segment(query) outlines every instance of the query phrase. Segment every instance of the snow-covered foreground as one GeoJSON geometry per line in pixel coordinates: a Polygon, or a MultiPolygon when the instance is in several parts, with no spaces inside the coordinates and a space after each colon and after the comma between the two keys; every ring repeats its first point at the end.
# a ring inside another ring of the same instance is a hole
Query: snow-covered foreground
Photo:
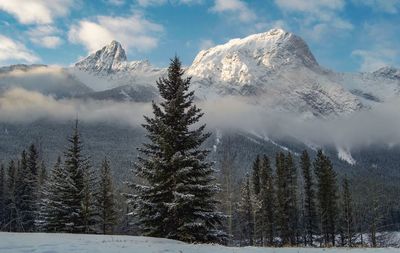
{"type": "Polygon", "coordinates": [[[381,253],[392,253],[399,252],[399,249],[392,248],[378,249],[335,249],[297,248],[263,248],[247,247],[243,248],[227,247],[216,245],[193,245],[171,240],[145,237],[125,236],[93,235],[61,234],[31,233],[0,233],[0,253],[25,253],[29,252],[42,253],[71,253],[73,252],[86,253],[144,253],[239,253],[317,253],[321,252],[332,253],[349,252],[354,253],[370,253],[374,252],[381,253]]]}

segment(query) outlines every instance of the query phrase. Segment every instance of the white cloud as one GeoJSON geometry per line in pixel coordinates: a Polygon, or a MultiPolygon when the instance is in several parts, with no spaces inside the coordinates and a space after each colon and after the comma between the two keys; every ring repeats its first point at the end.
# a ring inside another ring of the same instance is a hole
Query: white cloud
{"type": "Polygon", "coordinates": [[[382,11],[387,13],[394,14],[398,13],[400,9],[400,0],[353,0],[354,3],[360,5],[364,5],[369,7],[376,11],[382,11]]]}
{"type": "Polygon", "coordinates": [[[168,0],[137,0],[137,3],[141,6],[148,7],[146,6],[162,5],[168,2],[166,1],[168,0]]]}
{"type": "Polygon", "coordinates": [[[331,34],[340,35],[346,35],[346,32],[353,30],[354,28],[352,23],[340,17],[339,13],[344,9],[346,1],[342,0],[275,0],[276,5],[284,12],[290,15],[295,15],[296,23],[300,25],[300,29],[303,34],[315,41],[320,41],[324,39],[331,38],[331,34]]]}
{"type": "Polygon", "coordinates": [[[158,6],[163,5],[168,3],[175,4],[188,4],[186,5],[198,4],[203,3],[203,0],[137,0],[137,4],[143,7],[154,6],[158,6]]]}
{"type": "Polygon", "coordinates": [[[400,50],[398,46],[400,42],[400,39],[398,35],[400,32],[400,27],[396,24],[385,22],[377,22],[375,23],[368,23],[364,25],[361,36],[361,40],[367,42],[358,49],[353,50],[352,55],[361,59],[360,66],[360,71],[374,71],[385,66],[389,66],[400,67],[400,50]]]}
{"type": "Polygon", "coordinates": [[[64,16],[68,14],[70,8],[75,0],[0,0],[0,10],[7,12],[14,16],[20,23],[25,24],[47,24],[52,23],[55,17],[64,16]]]}
{"type": "Polygon", "coordinates": [[[400,55],[399,51],[395,49],[381,47],[377,47],[370,50],[354,50],[352,53],[353,56],[360,57],[362,61],[361,60],[360,69],[361,71],[370,72],[377,70],[382,67],[395,65],[397,59],[400,55]]]}
{"type": "Polygon", "coordinates": [[[112,5],[119,6],[120,6],[125,4],[125,0],[107,0],[108,3],[112,5]]]}
{"type": "Polygon", "coordinates": [[[207,39],[203,39],[205,40],[201,40],[200,43],[200,49],[203,50],[208,49],[214,46],[215,46],[215,42],[213,40],[207,39]]]}
{"type": "Polygon", "coordinates": [[[1,35],[0,36],[0,62],[6,62],[16,60],[23,61],[29,63],[38,62],[39,58],[36,54],[29,50],[21,43],[17,41],[15,41],[8,37],[1,35]]]}
{"type": "Polygon", "coordinates": [[[55,48],[59,46],[62,42],[62,39],[58,36],[56,35],[60,33],[58,29],[53,26],[47,25],[41,25],[34,28],[29,29],[27,33],[30,39],[33,43],[42,47],[51,48],[55,48]]]}
{"type": "Polygon", "coordinates": [[[341,10],[344,6],[344,0],[275,0],[276,4],[283,10],[291,12],[304,12],[313,13],[324,16],[327,11],[334,11],[341,10]]]}
{"type": "Polygon", "coordinates": [[[70,28],[68,35],[70,42],[82,44],[91,52],[99,49],[113,40],[116,40],[122,43],[124,47],[131,49],[135,49],[139,51],[145,51],[157,47],[159,41],[160,33],[164,30],[163,26],[148,20],[140,14],[133,14],[132,16],[126,17],[96,16],[94,21],[84,20],[81,21],[70,28]]]}
{"type": "Polygon", "coordinates": [[[256,15],[248,6],[244,1],[238,0],[215,0],[214,6],[210,9],[212,12],[219,13],[228,13],[237,15],[237,17],[240,21],[244,22],[248,22],[253,21],[256,19],[256,15]]]}

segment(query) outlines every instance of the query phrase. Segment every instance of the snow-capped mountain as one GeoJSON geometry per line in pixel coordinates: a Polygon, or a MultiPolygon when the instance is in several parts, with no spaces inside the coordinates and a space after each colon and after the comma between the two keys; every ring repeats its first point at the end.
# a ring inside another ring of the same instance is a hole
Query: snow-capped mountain
{"type": "Polygon", "coordinates": [[[155,80],[165,73],[165,69],[160,69],[152,66],[147,60],[139,61],[128,61],[125,52],[120,43],[116,41],[112,41],[110,44],[97,51],[76,63],[69,71],[75,75],[80,80],[96,91],[103,91],[107,89],[114,89],[120,86],[128,86],[126,85],[138,86],[134,88],[137,90],[144,86],[151,86],[155,87],[155,80]]]}
{"type": "Polygon", "coordinates": [[[238,95],[251,96],[255,101],[263,106],[276,108],[310,115],[324,116],[346,114],[362,109],[362,104],[356,96],[347,90],[337,81],[329,78],[328,71],[320,67],[306,44],[300,37],[280,29],[274,29],[265,33],[257,34],[241,39],[234,39],[225,44],[214,47],[200,52],[186,73],[193,77],[201,94],[209,95],[209,88],[221,95],[238,95]]]}

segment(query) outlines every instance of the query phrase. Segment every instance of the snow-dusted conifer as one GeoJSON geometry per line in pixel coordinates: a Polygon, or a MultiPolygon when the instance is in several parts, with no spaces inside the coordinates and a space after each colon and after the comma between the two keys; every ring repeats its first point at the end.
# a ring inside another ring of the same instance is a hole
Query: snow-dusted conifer
{"type": "Polygon", "coordinates": [[[90,195],[89,183],[92,182],[90,168],[87,158],[82,154],[82,145],[78,128],[78,120],[76,123],[72,136],[68,139],[69,145],[64,155],[64,167],[66,174],[67,182],[63,199],[63,204],[67,210],[66,225],[67,231],[75,233],[79,233],[88,232],[91,225],[92,213],[92,199],[90,195]]]}
{"type": "Polygon", "coordinates": [[[317,151],[317,156],[314,162],[314,168],[317,178],[317,185],[318,190],[317,194],[319,205],[319,213],[321,225],[321,230],[324,241],[326,245],[335,245],[335,238],[336,234],[338,213],[337,200],[337,193],[336,174],[332,166],[331,162],[327,156],[323,154],[322,150],[317,151]]]}
{"type": "Polygon", "coordinates": [[[113,228],[116,222],[116,218],[117,213],[116,209],[115,196],[114,188],[112,180],[112,175],[110,166],[109,162],[106,157],[102,163],[98,187],[98,191],[96,196],[97,200],[97,209],[99,217],[99,226],[102,234],[109,234],[113,232],[113,228]]]}
{"type": "Polygon", "coordinates": [[[304,212],[305,240],[304,245],[313,245],[313,239],[317,232],[318,226],[317,224],[318,220],[315,201],[315,197],[314,180],[312,175],[310,158],[307,151],[305,149],[302,153],[300,160],[300,166],[302,171],[304,182],[304,212]]]}
{"type": "Polygon", "coordinates": [[[219,229],[221,222],[222,215],[215,211],[217,202],[214,196],[219,189],[214,182],[212,164],[206,161],[208,150],[203,150],[199,147],[211,135],[204,132],[205,124],[197,128],[192,126],[199,121],[203,114],[193,103],[194,97],[194,92],[189,90],[190,78],[183,78],[184,73],[179,59],[175,57],[169,66],[167,77],[160,79],[157,84],[162,100],[160,104],[153,103],[154,118],[145,116],[146,123],[142,126],[148,131],[147,137],[151,141],[138,150],[141,152],[136,169],[136,176],[142,179],[143,184],[136,184],[137,195],[136,203],[136,213],[145,235],[171,238],[191,242],[205,242],[218,241],[223,233],[219,229]]]}
{"type": "Polygon", "coordinates": [[[261,215],[262,223],[263,239],[264,245],[271,246],[274,244],[275,222],[275,198],[274,181],[272,169],[270,163],[268,156],[264,155],[261,162],[260,175],[260,196],[259,196],[261,203],[261,215]]]}
{"type": "Polygon", "coordinates": [[[16,183],[17,171],[17,167],[14,160],[11,160],[8,167],[7,171],[6,190],[7,194],[6,199],[6,215],[5,230],[11,232],[16,231],[17,227],[17,221],[18,215],[17,217],[16,192],[16,183]]]}
{"type": "Polygon", "coordinates": [[[255,222],[254,216],[253,197],[252,197],[250,180],[249,176],[247,176],[242,186],[241,191],[241,196],[240,200],[238,204],[239,213],[240,235],[241,246],[246,246],[250,245],[250,246],[254,245],[254,233],[255,227],[254,220],[255,222]]]}
{"type": "Polygon", "coordinates": [[[18,219],[18,231],[26,232],[30,232],[35,231],[35,219],[37,211],[37,179],[33,172],[29,166],[30,152],[29,153],[29,158],[24,150],[21,155],[21,159],[19,165],[16,180],[16,207],[18,219]]]}

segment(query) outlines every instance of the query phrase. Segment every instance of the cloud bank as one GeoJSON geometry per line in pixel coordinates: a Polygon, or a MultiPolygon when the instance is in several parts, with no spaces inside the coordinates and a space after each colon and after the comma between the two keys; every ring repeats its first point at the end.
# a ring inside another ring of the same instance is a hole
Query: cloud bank
{"type": "Polygon", "coordinates": [[[146,19],[141,13],[136,13],[127,17],[102,16],[98,16],[91,20],[81,20],[76,24],[72,25],[68,33],[68,37],[70,42],[84,45],[89,52],[92,52],[101,48],[105,45],[109,44],[112,40],[116,40],[122,43],[125,48],[130,49],[135,49],[139,51],[146,51],[157,47],[160,35],[164,30],[163,26],[146,19]]]}
{"type": "MultiPolygon", "coordinates": [[[[305,120],[297,114],[280,112],[269,110],[256,105],[252,105],[237,97],[227,97],[216,100],[199,102],[199,106],[206,113],[201,123],[207,123],[209,129],[236,129],[256,134],[263,138],[278,139],[291,137],[303,142],[317,146],[331,145],[344,150],[350,150],[375,144],[386,144],[391,146],[400,144],[400,113],[398,109],[400,105],[400,98],[374,107],[374,109],[359,112],[343,118],[328,119],[309,119],[305,120]]],[[[18,88],[7,91],[0,96],[0,122],[23,123],[41,119],[64,120],[74,119],[77,115],[82,122],[102,122],[114,124],[122,124],[137,127],[144,122],[143,115],[152,115],[150,103],[119,102],[87,100],[67,99],[57,100],[50,96],[45,96],[39,93],[18,88]]]]}

